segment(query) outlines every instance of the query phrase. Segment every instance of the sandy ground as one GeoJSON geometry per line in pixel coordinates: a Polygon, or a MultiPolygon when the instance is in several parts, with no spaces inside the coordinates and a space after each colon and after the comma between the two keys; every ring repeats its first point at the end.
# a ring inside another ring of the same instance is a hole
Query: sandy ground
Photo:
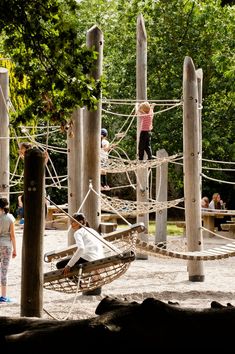
{"type": "MultiPolygon", "coordinates": [[[[98,296],[71,295],[57,292],[50,290],[43,290],[43,318],[70,319],[82,319],[96,316],[95,311],[96,307],[103,297],[108,296],[115,297],[132,301],[142,302],[146,297],[152,297],[166,302],[170,300],[179,302],[181,306],[185,307],[202,308],[210,307],[211,301],[215,300],[225,305],[229,302],[235,305],[235,257],[217,261],[204,261],[203,263],[205,278],[204,282],[191,282],[188,280],[187,261],[160,256],[156,257],[148,256],[147,260],[136,260],[132,262],[127,272],[113,282],[102,287],[102,294],[98,296]]],[[[8,279],[8,296],[14,299],[13,303],[0,304],[0,316],[6,316],[19,317],[21,312],[21,254],[23,230],[19,227],[16,228],[18,256],[11,260],[8,279]]],[[[44,241],[44,248],[45,252],[53,250],[57,248],[66,247],[67,243],[67,231],[51,230],[45,230],[44,241]]],[[[213,247],[230,242],[223,239],[214,237],[209,239],[204,239],[204,248],[213,247]]],[[[176,238],[176,242],[183,244],[185,240],[176,238]]]]}

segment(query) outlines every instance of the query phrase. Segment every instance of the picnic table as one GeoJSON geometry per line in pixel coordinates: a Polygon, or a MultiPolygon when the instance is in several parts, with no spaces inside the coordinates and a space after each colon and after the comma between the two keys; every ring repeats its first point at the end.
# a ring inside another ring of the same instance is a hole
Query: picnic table
{"type": "MultiPolygon", "coordinates": [[[[54,218],[54,214],[56,214],[61,213],[61,212],[60,208],[66,211],[68,210],[68,204],[64,204],[56,206],[52,205],[48,205],[47,208],[47,221],[52,221],[54,218]]],[[[66,216],[65,213],[64,216],[66,216]]]]}
{"type": "MultiPolygon", "coordinates": [[[[216,210],[218,211],[208,209],[206,210],[202,210],[203,226],[207,229],[213,232],[214,232],[214,222],[215,218],[224,218],[224,216],[228,216],[235,217],[235,210],[216,210]]],[[[210,237],[214,235],[209,232],[203,231],[205,232],[205,236],[210,237]]],[[[230,231],[230,229],[231,228],[227,227],[227,230],[230,231]]],[[[232,229],[231,230],[232,232],[232,229]]]]}

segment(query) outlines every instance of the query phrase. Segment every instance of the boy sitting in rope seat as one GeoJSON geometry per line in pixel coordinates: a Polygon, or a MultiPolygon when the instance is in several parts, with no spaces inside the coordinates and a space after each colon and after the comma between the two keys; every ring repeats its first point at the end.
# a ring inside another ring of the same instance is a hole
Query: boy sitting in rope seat
{"type": "Polygon", "coordinates": [[[100,237],[99,233],[92,228],[90,228],[88,223],[83,213],[74,213],[71,219],[71,227],[75,230],[74,237],[77,247],[76,251],[72,257],[67,257],[57,262],[56,266],[58,270],[59,269],[64,268],[63,273],[65,276],[69,273],[71,268],[75,265],[104,258],[103,246],[101,242],[97,237],[100,237]]]}

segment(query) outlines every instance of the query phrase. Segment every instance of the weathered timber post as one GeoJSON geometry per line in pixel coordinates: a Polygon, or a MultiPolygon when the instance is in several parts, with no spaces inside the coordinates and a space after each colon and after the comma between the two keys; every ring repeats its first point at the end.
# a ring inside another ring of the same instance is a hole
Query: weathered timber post
{"type": "Polygon", "coordinates": [[[45,220],[45,155],[38,149],[34,148],[26,151],[24,161],[25,159],[24,170],[24,226],[22,250],[21,297],[21,316],[32,317],[42,317],[43,291],[43,273],[42,264],[44,224],[45,220]]]}
{"type": "MultiPolygon", "coordinates": [[[[202,200],[202,157],[203,153],[202,148],[202,108],[203,108],[202,104],[202,100],[203,82],[203,73],[202,69],[198,69],[196,72],[197,76],[198,92],[198,106],[199,112],[198,110],[199,118],[199,145],[200,157],[199,161],[200,165],[199,164],[200,172],[200,197],[202,200]]],[[[204,230],[202,231],[203,237],[210,237],[210,232],[204,230]]]]}
{"type": "Polygon", "coordinates": [[[9,96],[9,77],[8,70],[4,68],[0,68],[0,193],[1,197],[6,197],[9,201],[9,117],[8,112],[9,96]]]}
{"type": "MultiPolygon", "coordinates": [[[[91,182],[94,189],[99,193],[100,189],[100,147],[101,115],[101,97],[96,111],[89,111],[86,107],[84,111],[84,133],[83,137],[84,145],[83,143],[84,151],[84,165],[83,172],[84,170],[83,181],[83,197],[87,194],[89,187],[89,183],[91,182]]],[[[87,47],[91,49],[92,48],[98,53],[98,57],[96,63],[92,76],[96,80],[100,79],[102,72],[103,48],[103,34],[97,26],[93,26],[87,33],[87,47]]],[[[90,193],[84,205],[83,210],[90,224],[94,229],[98,230],[101,219],[101,203],[98,196],[94,193],[90,193]]]]}
{"type": "Polygon", "coordinates": [[[199,128],[199,153],[200,155],[199,160],[200,166],[199,164],[200,172],[200,188],[201,198],[202,196],[202,179],[201,175],[202,171],[202,96],[203,78],[203,73],[202,69],[197,69],[199,70],[196,70],[197,79],[198,93],[198,110],[199,128]]]}
{"type": "MultiPolygon", "coordinates": [[[[84,173],[83,178],[83,198],[87,193],[91,182],[94,190],[100,193],[100,154],[101,134],[100,136],[101,128],[101,92],[100,95],[100,100],[97,106],[97,111],[90,111],[85,107],[83,124],[84,130],[83,143],[84,152],[83,169],[84,173]]],[[[102,74],[103,52],[103,34],[97,26],[93,26],[87,33],[87,47],[98,52],[98,56],[95,67],[91,75],[95,80],[99,80],[102,74]]],[[[83,211],[88,220],[91,227],[98,231],[101,221],[101,201],[96,193],[91,192],[86,200],[83,207],[83,211]]],[[[94,290],[84,292],[83,295],[99,295],[101,292],[101,287],[94,290]]]]}
{"type": "MultiPolygon", "coordinates": [[[[165,164],[162,164],[156,168],[156,198],[158,202],[163,202],[167,201],[168,195],[168,163],[163,163],[165,164]]],[[[159,243],[160,242],[166,242],[167,238],[167,209],[168,208],[164,209],[157,210],[156,215],[156,221],[155,240],[155,244],[159,243]]],[[[168,157],[168,153],[164,149],[160,149],[162,150],[157,151],[157,157],[160,158],[168,157]]]]}
{"type": "MultiPolygon", "coordinates": [[[[183,75],[183,141],[184,171],[184,187],[185,209],[186,230],[188,250],[191,251],[200,251],[203,247],[203,243],[201,225],[201,214],[200,179],[200,166],[199,157],[200,153],[199,138],[198,100],[197,76],[193,62],[190,57],[185,57],[183,75]]],[[[188,261],[188,265],[189,281],[204,281],[203,261],[188,261]]]]}
{"type": "MultiPolygon", "coordinates": [[[[144,20],[144,19],[141,13],[137,19],[137,37],[136,60],[136,94],[137,100],[147,100],[147,37],[144,20]]],[[[140,202],[148,202],[149,197],[148,174],[148,168],[137,168],[137,204],[140,202]]],[[[143,222],[147,230],[140,235],[141,240],[148,242],[148,234],[149,214],[146,213],[142,215],[138,214],[137,217],[137,222],[143,222]]],[[[138,152],[138,147],[140,131],[140,120],[141,119],[137,118],[137,150],[138,152]]],[[[148,259],[148,255],[138,253],[137,256],[138,259],[148,259]]]]}
{"type": "MultiPolygon", "coordinates": [[[[70,125],[67,135],[68,159],[68,214],[71,215],[76,212],[77,212],[81,205],[83,200],[83,188],[82,190],[83,182],[83,119],[83,109],[77,108],[73,113],[71,118],[70,125]]],[[[75,241],[73,235],[74,233],[73,229],[69,227],[68,236],[68,245],[74,244],[75,241]]],[[[69,219],[68,222],[70,224],[69,219]]]]}

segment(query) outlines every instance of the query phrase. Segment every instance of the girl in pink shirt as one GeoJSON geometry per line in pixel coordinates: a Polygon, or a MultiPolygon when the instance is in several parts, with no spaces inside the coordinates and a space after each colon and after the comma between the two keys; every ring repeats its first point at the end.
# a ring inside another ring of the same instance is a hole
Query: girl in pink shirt
{"type": "Polygon", "coordinates": [[[137,110],[137,114],[140,118],[140,132],[138,148],[138,152],[139,160],[143,160],[144,156],[145,151],[148,157],[148,161],[152,159],[151,138],[151,131],[153,127],[152,125],[153,117],[153,105],[150,105],[149,102],[142,102],[139,106],[137,110]]]}

